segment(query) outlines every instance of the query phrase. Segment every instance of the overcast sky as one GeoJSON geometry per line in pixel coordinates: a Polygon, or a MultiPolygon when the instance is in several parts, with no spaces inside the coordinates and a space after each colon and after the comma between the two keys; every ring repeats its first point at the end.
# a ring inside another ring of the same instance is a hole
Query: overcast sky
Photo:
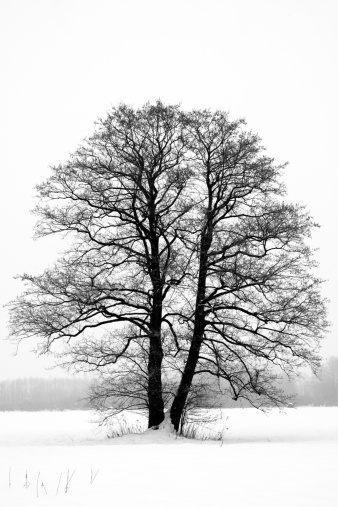
{"type": "MultiPolygon", "coordinates": [[[[96,118],[105,114],[111,106],[124,102],[137,106],[160,98],[166,103],[181,103],[184,108],[217,108],[229,111],[232,118],[245,117],[249,128],[260,135],[269,155],[279,163],[290,161],[285,176],[291,200],[305,204],[322,227],[313,234],[312,245],[318,249],[319,275],[326,279],[324,294],[331,300],[330,313],[332,332],[323,345],[323,356],[338,355],[338,311],[337,226],[338,179],[337,162],[338,75],[338,2],[334,0],[173,0],[0,0],[1,91],[0,95],[1,191],[0,209],[1,241],[0,258],[1,306],[21,291],[20,283],[12,279],[16,273],[42,271],[63,248],[57,239],[32,241],[34,218],[30,213],[34,203],[34,186],[49,175],[49,166],[64,161],[82,140],[93,132],[96,118]]],[[[47,362],[29,352],[35,345],[31,342],[20,349],[17,357],[12,357],[13,349],[8,342],[0,340],[0,378],[41,375],[47,362]]],[[[7,311],[1,307],[1,337],[6,337],[7,311]]]]}

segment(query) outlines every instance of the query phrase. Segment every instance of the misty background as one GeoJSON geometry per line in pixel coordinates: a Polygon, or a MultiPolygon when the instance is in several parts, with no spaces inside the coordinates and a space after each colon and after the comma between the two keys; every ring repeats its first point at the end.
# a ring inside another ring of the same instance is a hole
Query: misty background
{"type": "MultiPolygon", "coordinates": [[[[0,381],[0,411],[7,411],[20,410],[26,411],[49,410],[86,410],[91,408],[88,398],[91,387],[95,382],[95,378],[87,378],[78,377],[60,378],[55,377],[45,378],[34,377],[10,379],[0,381]]],[[[279,386],[288,394],[292,396],[289,406],[338,406],[338,357],[331,357],[324,362],[319,378],[309,373],[300,378],[290,381],[286,377],[282,378],[279,386]]],[[[227,408],[250,407],[251,405],[245,400],[234,401],[228,397],[224,397],[220,400],[218,396],[217,400],[208,399],[208,405],[204,405],[206,401],[202,399],[197,403],[197,407],[206,408],[211,406],[219,408],[227,408]]]]}

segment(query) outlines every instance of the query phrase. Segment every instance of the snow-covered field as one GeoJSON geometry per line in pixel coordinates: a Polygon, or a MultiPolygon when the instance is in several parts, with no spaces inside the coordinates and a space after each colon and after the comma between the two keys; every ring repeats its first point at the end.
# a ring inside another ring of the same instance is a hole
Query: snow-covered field
{"type": "MultiPolygon", "coordinates": [[[[175,438],[166,428],[139,435],[129,435],[115,439],[107,439],[105,431],[91,422],[95,418],[91,412],[0,412],[0,507],[60,506],[65,507],[121,506],[206,507],[210,506],[249,507],[299,507],[338,506],[338,408],[309,408],[273,410],[268,416],[254,409],[231,409],[222,411],[222,418],[216,425],[224,430],[223,442],[204,442],[175,438]]],[[[140,418],[134,415],[134,423],[141,424],[140,418]]]]}

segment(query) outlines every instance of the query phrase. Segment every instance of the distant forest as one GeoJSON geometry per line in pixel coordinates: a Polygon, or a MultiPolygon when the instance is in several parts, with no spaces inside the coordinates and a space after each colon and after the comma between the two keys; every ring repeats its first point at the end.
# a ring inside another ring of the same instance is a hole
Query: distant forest
{"type": "MultiPolygon", "coordinates": [[[[49,410],[80,410],[91,409],[86,401],[92,380],[81,378],[53,378],[49,379],[37,378],[24,378],[20,379],[0,381],[0,411],[6,411],[19,410],[26,411],[49,410]]],[[[310,376],[296,381],[283,381],[281,386],[287,393],[295,395],[293,406],[300,406],[312,405],[317,406],[338,406],[338,357],[332,357],[323,364],[321,375],[319,379],[314,376],[310,376]]],[[[245,403],[236,402],[227,398],[221,405],[227,407],[249,406],[245,403]]]]}
{"type": "MultiPolygon", "coordinates": [[[[279,387],[283,389],[283,391],[292,396],[291,405],[296,407],[299,406],[338,406],[338,357],[332,357],[322,363],[322,368],[318,377],[308,374],[297,379],[289,381],[286,377],[282,379],[279,387]]],[[[232,400],[225,402],[225,407],[237,407],[239,403],[232,400]]],[[[243,401],[241,406],[250,406],[247,402],[243,401]]]]}
{"type": "MultiPolygon", "coordinates": [[[[319,378],[312,376],[295,382],[291,382],[291,391],[297,394],[295,402],[296,406],[312,405],[317,406],[338,406],[338,357],[333,356],[323,363],[322,370],[319,378]]],[[[288,389],[284,384],[283,388],[288,389]]]]}
{"type": "Polygon", "coordinates": [[[18,410],[27,411],[50,410],[80,410],[89,409],[88,404],[85,399],[88,395],[88,391],[90,384],[89,380],[81,378],[52,378],[48,379],[42,378],[19,378],[19,379],[0,381],[0,411],[7,411],[18,410]]]}

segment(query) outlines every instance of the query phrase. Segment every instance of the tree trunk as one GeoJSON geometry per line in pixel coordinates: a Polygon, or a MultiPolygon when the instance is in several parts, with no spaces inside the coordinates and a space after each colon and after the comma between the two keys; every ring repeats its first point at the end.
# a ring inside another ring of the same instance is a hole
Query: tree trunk
{"type": "Polygon", "coordinates": [[[149,260],[149,271],[153,286],[153,305],[150,320],[150,340],[148,370],[148,394],[149,412],[148,427],[158,429],[159,424],[164,420],[164,408],[162,388],[161,372],[163,356],[163,352],[161,338],[162,312],[163,298],[163,283],[161,275],[159,247],[159,237],[157,227],[156,203],[157,191],[155,187],[154,179],[149,179],[149,221],[151,252],[151,257],[149,260]]]}
{"type": "Polygon", "coordinates": [[[173,402],[171,409],[170,414],[171,421],[174,427],[175,431],[179,431],[180,422],[184,408],[186,404],[187,398],[190,390],[196,367],[199,357],[199,353],[202,341],[197,338],[193,339],[189,352],[188,357],[178,390],[173,402]]]}
{"type": "Polygon", "coordinates": [[[207,273],[208,253],[212,240],[212,220],[209,215],[206,228],[201,238],[201,248],[199,268],[199,274],[195,307],[194,328],[192,340],[187,360],[178,390],[175,397],[171,408],[170,415],[171,421],[174,427],[175,431],[179,431],[180,422],[182,415],[192,383],[199,357],[200,350],[203,340],[205,325],[205,300],[207,273]]]}
{"type": "Polygon", "coordinates": [[[154,293],[153,308],[150,320],[150,340],[149,347],[148,370],[148,396],[149,410],[148,427],[151,428],[157,429],[158,425],[164,420],[164,404],[163,399],[161,374],[162,370],[163,351],[161,339],[162,309],[162,294],[160,289],[154,293]]]}
{"type": "Polygon", "coordinates": [[[207,260],[205,250],[201,256],[198,289],[196,300],[196,306],[194,322],[194,330],[187,360],[178,390],[173,402],[170,413],[171,421],[176,431],[178,431],[182,415],[192,383],[199,357],[200,349],[202,344],[205,325],[205,320],[204,305],[206,286],[206,264],[207,260]]]}
{"type": "Polygon", "coordinates": [[[160,331],[150,338],[149,358],[148,367],[148,393],[149,413],[148,426],[149,428],[154,427],[155,430],[164,419],[164,406],[162,392],[161,367],[162,366],[163,354],[162,346],[160,336],[160,331]]]}

